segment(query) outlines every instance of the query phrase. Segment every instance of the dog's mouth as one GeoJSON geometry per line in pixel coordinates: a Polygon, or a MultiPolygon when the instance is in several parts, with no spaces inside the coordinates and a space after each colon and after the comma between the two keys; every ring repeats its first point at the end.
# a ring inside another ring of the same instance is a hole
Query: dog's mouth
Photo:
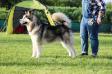
{"type": "Polygon", "coordinates": [[[28,23],[24,21],[23,21],[20,19],[20,21],[19,21],[21,25],[24,25],[28,23]]]}
{"type": "Polygon", "coordinates": [[[27,22],[22,23],[25,24],[27,24],[27,22]]]}

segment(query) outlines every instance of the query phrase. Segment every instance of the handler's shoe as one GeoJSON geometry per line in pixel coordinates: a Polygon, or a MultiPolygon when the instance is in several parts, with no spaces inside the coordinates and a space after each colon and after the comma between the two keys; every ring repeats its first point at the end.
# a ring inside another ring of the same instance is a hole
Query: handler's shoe
{"type": "Polygon", "coordinates": [[[96,54],[92,54],[92,57],[96,57],[98,55],[96,54]]]}
{"type": "Polygon", "coordinates": [[[80,55],[84,56],[89,54],[88,53],[83,53],[80,55]]]}

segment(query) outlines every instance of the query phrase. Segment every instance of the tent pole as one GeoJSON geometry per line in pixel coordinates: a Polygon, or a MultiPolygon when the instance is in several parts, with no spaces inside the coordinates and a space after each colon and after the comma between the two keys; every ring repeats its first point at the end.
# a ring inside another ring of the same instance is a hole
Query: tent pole
{"type": "Polygon", "coordinates": [[[8,34],[12,34],[13,32],[13,17],[15,6],[10,10],[10,12],[8,18],[8,24],[7,22],[8,26],[7,24],[7,29],[6,33],[8,34]]]}
{"type": "MultiPolygon", "coordinates": [[[[50,12],[49,13],[48,9],[46,5],[44,5],[45,7],[44,11],[46,15],[51,26],[55,26],[54,21],[52,19],[50,12]]],[[[36,3],[36,0],[33,0],[34,3],[36,3]]],[[[43,1],[41,0],[42,2],[43,5],[43,1]]]]}

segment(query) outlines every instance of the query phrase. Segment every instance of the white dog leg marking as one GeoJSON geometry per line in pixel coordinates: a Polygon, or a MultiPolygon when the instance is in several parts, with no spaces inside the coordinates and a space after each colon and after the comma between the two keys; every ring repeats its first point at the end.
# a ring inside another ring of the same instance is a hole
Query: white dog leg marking
{"type": "Polygon", "coordinates": [[[40,52],[41,50],[37,40],[37,36],[31,36],[32,44],[33,47],[32,56],[33,57],[39,58],[40,56],[40,52]]]}
{"type": "Polygon", "coordinates": [[[34,48],[32,50],[32,57],[35,57],[36,56],[36,52],[34,48]]]}
{"type": "Polygon", "coordinates": [[[74,46],[73,48],[73,44],[69,43],[61,42],[62,46],[67,49],[68,53],[70,57],[75,57],[76,56],[74,46]]]}
{"type": "Polygon", "coordinates": [[[36,52],[36,58],[39,58],[41,53],[41,47],[38,43],[37,45],[36,52]]]}
{"type": "Polygon", "coordinates": [[[71,56],[72,56],[71,50],[69,49],[67,44],[64,43],[66,42],[61,42],[62,46],[66,49],[67,49],[67,51],[70,57],[71,56]]]}
{"type": "Polygon", "coordinates": [[[76,55],[76,53],[74,48],[72,44],[71,45],[69,44],[68,46],[72,54],[73,55],[70,57],[75,57],[76,55]]]}
{"type": "Polygon", "coordinates": [[[38,52],[36,56],[36,58],[39,58],[40,57],[40,53],[41,52],[37,51],[38,52]]]}
{"type": "Polygon", "coordinates": [[[70,43],[68,44],[70,49],[71,49],[73,57],[77,56],[76,55],[76,52],[74,48],[74,41],[73,34],[74,33],[70,32],[70,43]]]}
{"type": "Polygon", "coordinates": [[[32,48],[33,46],[32,51],[32,57],[36,57],[37,51],[36,53],[36,48],[35,41],[32,42],[32,48]]]}
{"type": "Polygon", "coordinates": [[[35,57],[36,56],[35,45],[35,41],[33,36],[31,36],[32,44],[32,57],[35,57]]]}

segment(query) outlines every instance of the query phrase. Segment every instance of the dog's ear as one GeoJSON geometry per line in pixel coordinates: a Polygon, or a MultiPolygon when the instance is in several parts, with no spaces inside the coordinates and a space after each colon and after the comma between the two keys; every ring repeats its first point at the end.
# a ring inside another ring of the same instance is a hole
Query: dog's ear
{"type": "Polygon", "coordinates": [[[28,11],[23,12],[26,14],[27,12],[28,11]]]}
{"type": "Polygon", "coordinates": [[[24,10],[24,14],[27,14],[29,11],[30,10],[24,10]]]}
{"type": "Polygon", "coordinates": [[[30,14],[34,14],[36,10],[34,9],[33,9],[29,10],[29,12],[30,14]]]}

